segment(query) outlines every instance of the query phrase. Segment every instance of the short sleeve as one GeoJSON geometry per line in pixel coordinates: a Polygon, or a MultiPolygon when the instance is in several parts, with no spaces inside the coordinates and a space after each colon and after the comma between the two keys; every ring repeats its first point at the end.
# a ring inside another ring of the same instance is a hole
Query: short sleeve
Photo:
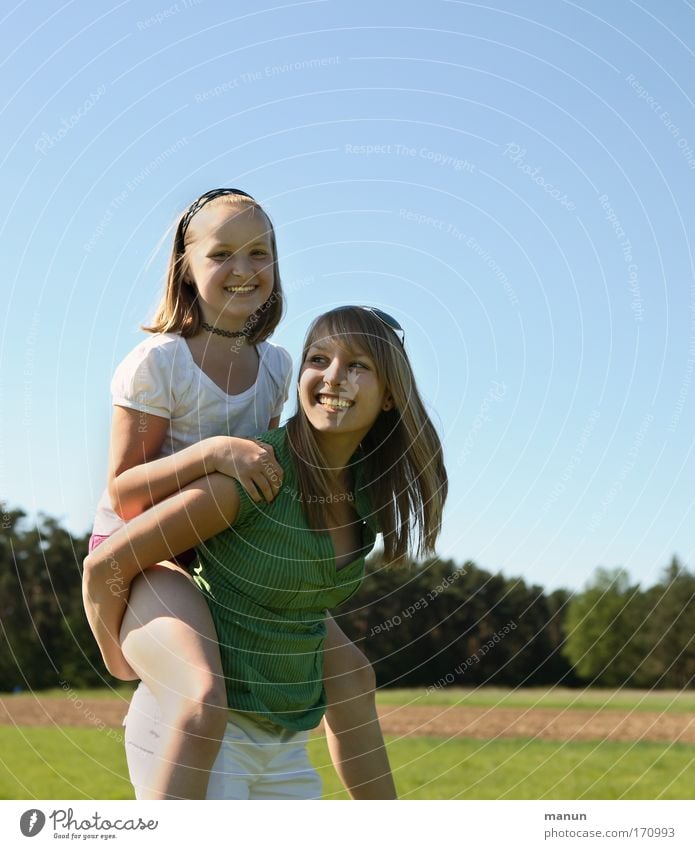
{"type": "Polygon", "coordinates": [[[254,502],[239,481],[235,477],[233,479],[239,493],[240,498],[238,514],[231,527],[238,528],[249,525],[257,518],[259,510],[263,509],[263,505],[267,502],[263,500],[259,503],[254,502]]]}
{"type": "Polygon", "coordinates": [[[291,356],[286,349],[277,346],[278,359],[279,363],[279,382],[280,390],[277,401],[274,407],[272,416],[276,417],[280,415],[284,406],[288,399],[292,375],[292,369],[293,365],[291,356]]]}
{"type": "Polygon", "coordinates": [[[172,376],[173,361],[162,346],[153,347],[143,343],[126,356],[116,369],[111,383],[112,405],[121,406],[168,419],[172,417],[173,404],[172,391],[172,376]]]}

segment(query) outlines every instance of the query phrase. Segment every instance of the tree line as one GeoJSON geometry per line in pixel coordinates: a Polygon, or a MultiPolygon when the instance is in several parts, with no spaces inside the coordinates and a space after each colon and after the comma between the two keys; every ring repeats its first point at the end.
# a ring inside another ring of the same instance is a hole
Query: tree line
{"type": "MultiPolygon", "coordinates": [[[[460,564],[439,557],[395,567],[385,566],[378,553],[367,563],[367,578],[358,592],[334,615],[342,628],[373,662],[379,686],[422,687],[432,690],[460,686],[617,686],[684,689],[693,686],[695,674],[695,576],[674,557],[654,585],[645,589],[631,582],[628,571],[597,569],[583,591],[545,591],[542,587],[486,571],[470,561],[460,564]]],[[[74,688],[115,683],[105,671],[82,609],[81,570],[89,535],[74,537],[53,518],[42,516],[31,526],[21,510],[4,511],[0,544],[0,623],[3,645],[0,654],[0,692],[55,687],[67,679],[74,688]]]]}

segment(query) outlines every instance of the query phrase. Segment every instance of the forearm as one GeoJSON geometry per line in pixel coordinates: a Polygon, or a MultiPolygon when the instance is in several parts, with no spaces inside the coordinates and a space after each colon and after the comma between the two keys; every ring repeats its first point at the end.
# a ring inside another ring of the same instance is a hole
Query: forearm
{"type": "Polygon", "coordinates": [[[153,505],[158,503],[194,481],[214,471],[215,465],[215,452],[217,448],[217,437],[212,437],[201,441],[172,455],[131,467],[116,475],[110,482],[109,491],[114,510],[122,518],[127,521],[137,516],[153,505]]]}
{"type": "Polygon", "coordinates": [[[190,484],[180,492],[147,510],[111,536],[89,554],[84,562],[83,597],[88,620],[108,668],[115,675],[122,677],[117,671],[125,661],[120,650],[120,629],[132,581],[140,572],[157,563],[192,547],[218,533],[235,520],[239,506],[239,497],[234,482],[224,475],[213,474],[190,484]]]}

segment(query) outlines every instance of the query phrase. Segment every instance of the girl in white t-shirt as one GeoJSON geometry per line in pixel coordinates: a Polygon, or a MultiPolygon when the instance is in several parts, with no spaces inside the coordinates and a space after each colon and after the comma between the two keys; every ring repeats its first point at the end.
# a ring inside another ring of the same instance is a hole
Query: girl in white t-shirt
{"type": "MultiPolygon", "coordinates": [[[[244,438],[278,425],[291,377],[291,358],[285,350],[267,341],[282,316],[283,300],[273,225],[259,204],[247,194],[235,189],[217,189],[200,196],[178,220],[167,276],[166,292],[149,331],[153,335],[135,348],[117,368],[111,385],[114,403],[107,490],[99,504],[90,551],[127,521],[198,478],[217,471],[236,478],[255,501],[271,501],[282,485],[283,474],[271,447],[244,438]]],[[[127,604],[132,618],[144,624],[130,636],[124,653],[118,645],[108,671],[125,680],[137,678],[150,690],[158,707],[160,738],[153,742],[153,769],[148,782],[152,798],[205,798],[209,770],[216,757],[228,715],[217,637],[207,605],[186,571],[193,553],[171,551],[172,561],[147,569],[132,585],[129,595],[122,591],[117,560],[113,560],[109,591],[122,602],[101,628],[113,645],[127,604]]],[[[395,792],[374,703],[374,672],[366,659],[329,616],[323,679],[327,697],[326,730],[334,765],[353,798],[394,798],[395,792]]]]}

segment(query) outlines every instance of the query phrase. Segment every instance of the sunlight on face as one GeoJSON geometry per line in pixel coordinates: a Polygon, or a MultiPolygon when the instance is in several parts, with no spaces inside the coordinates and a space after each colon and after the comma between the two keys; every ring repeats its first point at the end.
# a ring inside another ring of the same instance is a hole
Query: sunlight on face
{"type": "Polygon", "coordinates": [[[309,348],[300,372],[299,388],[302,407],[313,427],[321,433],[352,434],[360,438],[368,432],[387,403],[387,394],[382,380],[377,373],[373,359],[366,351],[357,349],[331,337],[316,340],[309,348]]]}

